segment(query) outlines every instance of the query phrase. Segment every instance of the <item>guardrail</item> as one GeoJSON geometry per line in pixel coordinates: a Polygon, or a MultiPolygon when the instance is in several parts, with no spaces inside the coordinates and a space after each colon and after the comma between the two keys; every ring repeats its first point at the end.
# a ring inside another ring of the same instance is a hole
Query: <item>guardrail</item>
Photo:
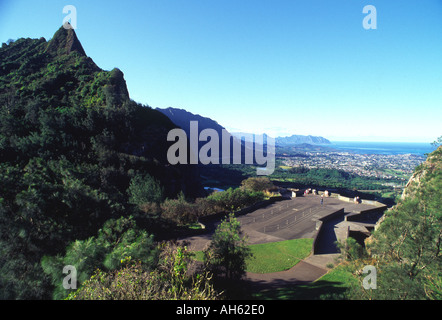
{"type": "MultiPolygon", "coordinates": [[[[247,214],[251,212],[272,204],[279,201],[288,200],[288,198],[282,196],[278,196],[276,197],[272,197],[266,200],[263,200],[256,203],[252,205],[238,210],[233,212],[235,216],[239,216],[247,214]]],[[[198,222],[204,226],[209,223],[214,221],[218,221],[220,220],[229,214],[229,212],[227,211],[223,211],[212,215],[205,216],[198,219],[198,222]]]]}

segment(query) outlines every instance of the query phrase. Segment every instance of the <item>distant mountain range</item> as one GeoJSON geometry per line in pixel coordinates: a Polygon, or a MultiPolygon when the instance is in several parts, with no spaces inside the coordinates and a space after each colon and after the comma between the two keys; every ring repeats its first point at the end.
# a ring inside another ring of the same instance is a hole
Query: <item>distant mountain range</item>
{"type": "MultiPolygon", "coordinates": [[[[165,115],[175,124],[183,129],[189,137],[190,131],[190,121],[198,121],[198,134],[203,130],[208,128],[213,129],[221,136],[224,127],[214,120],[200,115],[192,113],[183,109],[169,107],[164,109],[156,108],[159,111],[165,115]]],[[[298,145],[303,145],[304,148],[307,145],[327,145],[332,143],[329,140],[321,136],[303,135],[294,135],[286,137],[275,137],[276,146],[283,147],[288,147],[298,145]]],[[[229,135],[243,141],[248,141],[249,139],[253,139],[254,133],[236,132],[229,132],[229,135]]]]}
{"type": "MultiPolygon", "coordinates": [[[[275,137],[276,146],[285,147],[293,146],[298,145],[315,145],[332,144],[328,139],[318,136],[293,135],[288,137],[275,137]]],[[[253,138],[253,134],[249,133],[241,132],[233,132],[232,135],[238,138],[243,137],[247,140],[247,137],[253,138]]],[[[265,133],[263,136],[267,136],[265,133]]]]}
{"type": "MultiPolygon", "coordinates": [[[[241,141],[232,136],[226,129],[215,121],[207,117],[204,117],[198,114],[194,114],[183,109],[169,107],[165,109],[157,108],[156,110],[167,116],[173,123],[185,131],[186,134],[189,140],[190,138],[190,121],[198,121],[198,138],[201,132],[206,129],[212,129],[216,131],[220,140],[220,143],[218,151],[220,164],[223,160],[223,156],[225,161],[231,162],[234,148],[234,145],[241,144],[241,141]],[[231,145],[230,146],[230,155],[228,156],[223,155],[223,152],[221,143],[223,135],[223,129],[227,133],[227,137],[229,137],[231,145]]],[[[203,141],[198,141],[198,150],[208,142],[203,141]]],[[[245,153],[244,145],[240,146],[242,155],[245,153]]]]}
{"type": "Polygon", "coordinates": [[[202,131],[206,129],[214,129],[219,135],[221,138],[222,130],[225,128],[212,119],[196,114],[194,114],[183,109],[169,107],[164,109],[156,108],[156,110],[162,113],[168,117],[172,122],[184,130],[189,137],[190,133],[190,121],[198,121],[198,134],[202,131]]]}
{"type": "MultiPolygon", "coordinates": [[[[209,128],[216,130],[221,136],[221,131],[225,128],[216,121],[207,117],[192,113],[183,109],[169,107],[164,109],[160,108],[155,108],[165,115],[178,126],[182,128],[186,133],[190,133],[190,121],[198,121],[198,125],[199,131],[209,128]]],[[[276,137],[276,145],[286,146],[296,144],[332,144],[329,140],[321,136],[303,135],[294,135],[286,137],[276,137]]],[[[250,136],[254,133],[238,132],[230,132],[231,135],[238,138],[242,136],[250,136]]]]}
{"type": "MultiPolygon", "coordinates": [[[[192,113],[183,109],[169,107],[164,109],[156,108],[156,110],[164,114],[176,125],[184,130],[190,140],[190,121],[198,121],[198,136],[204,129],[214,129],[221,140],[223,130],[227,131],[224,127],[214,120],[200,115],[192,113]]],[[[276,154],[283,154],[310,151],[321,151],[330,149],[326,146],[332,143],[327,139],[319,136],[305,135],[293,135],[288,137],[279,137],[275,138],[276,150],[276,154]]],[[[231,139],[230,155],[233,155],[233,145],[241,143],[241,156],[243,160],[246,152],[252,146],[246,143],[255,141],[257,136],[263,136],[262,141],[267,141],[266,134],[260,135],[243,132],[228,132],[229,139],[231,139]]],[[[262,149],[267,150],[266,143],[263,146],[255,143],[252,148],[258,150],[262,149]]],[[[220,145],[219,153],[221,164],[223,157],[222,149],[220,145]]],[[[206,142],[200,140],[198,148],[201,148],[206,142]]]]}
{"type": "Polygon", "coordinates": [[[291,135],[293,136],[285,137],[277,137],[276,140],[276,144],[279,146],[286,146],[302,144],[311,144],[315,145],[322,144],[331,144],[331,142],[327,139],[319,136],[315,136],[307,135],[309,136],[301,135],[291,135]]]}

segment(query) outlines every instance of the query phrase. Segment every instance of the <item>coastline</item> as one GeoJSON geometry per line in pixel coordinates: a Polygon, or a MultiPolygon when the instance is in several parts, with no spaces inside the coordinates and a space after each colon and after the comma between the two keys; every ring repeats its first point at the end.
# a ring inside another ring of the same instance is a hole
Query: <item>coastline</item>
{"type": "Polygon", "coordinates": [[[360,154],[381,154],[388,155],[409,154],[425,156],[425,154],[430,153],[436,149],[430,143],[412,142],[378,142],[356,141],[331,141],[331,144],[326,146],[334,149],[345,152],[345,151],[360,154]]]}

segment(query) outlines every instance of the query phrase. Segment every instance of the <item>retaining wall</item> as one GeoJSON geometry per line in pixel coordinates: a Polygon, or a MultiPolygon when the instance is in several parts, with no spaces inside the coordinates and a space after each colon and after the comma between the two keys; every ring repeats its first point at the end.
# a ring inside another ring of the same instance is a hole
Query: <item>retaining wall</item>
{"type": "Polygon", "coordinates": [[[379,215],[385,211],[387,207],[388,206],[382,206],[384,207],[379,207],[371,209],[361,210],[361,211],[348,214],[345,218],[345,221],[357,221],[363,219],[367,219],[367,218],[371,220],[377,218],[378,218],[378,221],[380,217],[379,215]]]}
{"type": "Polygon", "coordinates": [[[345,213],[344,208],[341,209],[322,218],[316,220],[316,232],[314,237],[313,238],[313,244],[312,248],[313,254],[316,254],[317,250],[318,239],[321,232],[322,227],[324,223],[325,222],[337,216],[346,214],[345,213]]]}

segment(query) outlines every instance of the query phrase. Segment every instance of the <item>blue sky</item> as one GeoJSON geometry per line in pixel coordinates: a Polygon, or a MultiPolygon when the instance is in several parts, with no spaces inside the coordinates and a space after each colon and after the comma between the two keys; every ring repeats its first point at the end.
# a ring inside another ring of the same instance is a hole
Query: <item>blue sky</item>
{"type": "Polygon", "coordinates": [[[23,37],[50,39],[61,25],[65,15],[62,11],[65,5],[74,5],[77,10],[77,34],[87,54],[103,69],[119,68],[124,72],[131,98],[138,102],[159,108],[173,107],[180,108],[212,118],[230,130],[282,135],[301,134],[321,135],[331,140],[432,142],[442,133],[442,1],[438,0],[212,0],[148,0],[142,1],[54,0],[38,1],[0,0],[0,42],[23,37]],[[361,24],[365,16],[362,11],[365,5],[374,5],[377,10],[377,30],[365,30],[361,24]]]}

